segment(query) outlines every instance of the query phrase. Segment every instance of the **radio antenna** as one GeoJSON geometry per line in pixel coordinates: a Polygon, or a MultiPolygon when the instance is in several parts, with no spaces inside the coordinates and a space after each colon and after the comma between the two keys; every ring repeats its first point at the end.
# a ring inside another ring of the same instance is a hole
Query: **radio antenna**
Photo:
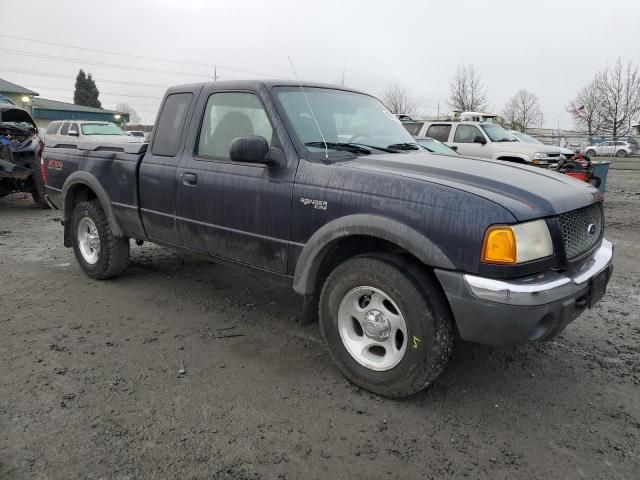
{"type": "Polygon", "coordinates": [[[294,66],[293,62],[289,54],[288,57],[291,67],[298,82],[302,93],[305,99],[314,122],[318,131],[319,132],[325,147],[325,160],[328,160],[328,146],[325,138],[322,132],[316,117],[313,111],[308,98],[305,92],[301,81],[294,66]]]}

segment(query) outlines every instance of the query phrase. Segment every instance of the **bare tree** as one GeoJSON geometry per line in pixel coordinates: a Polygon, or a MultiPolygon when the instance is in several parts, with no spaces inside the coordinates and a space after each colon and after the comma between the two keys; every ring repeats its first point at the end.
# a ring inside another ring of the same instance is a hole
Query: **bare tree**
{"type": "Polygon", "coordinates": [[[581,89],[578,93],[575,99],[571,101],[567,107],[567,111],[572,117],[577,128],[584,133],[590,136],[602,133],[604,125],[601,109],[603,104],[601,93],[598,83],[597,77],[592,82],[581,89]]]}
{"type": "Polygon", "coordinates": [[[480,74],[472,64],[468,66],[458,66],[454,76],[450,83],[450,94],[448,103],[454,112],[475,111],[481,111],[488,108],[487,93],[487,89],[481,79],[480,74]]]}
{"type": "Polygon", "coordinates": [[[619,57],[615,65],[612,69],[607,68],[596,75],[596,83],[598,87],[599,95],[602,105],[600,109],[604,132],[616,137],[628,134],[631,129],[631,124],[636,115],[640,114],[640,72],[638,66],[634,66],[631,61],[624,67],[619,57]]]}
{"type": "Polygon", "coordinates": [[[524,132],[528,128],[538,125],[542,122],[543,117],[538,98],[536,95],[522,88],[506,103],[502,115],[510,128],[524,132]]]}
{"type": "Polygon", "coordinates": [[[403,113],[406,114],[410,114],[415,113],[417,106],[417,102],[409,94],[407,90],[396,83],[388,86],[381,94],[381,101],[392,113],[397,114],[403,113]]]}
{"type": "Polygon", "coordinates": [[[133,107],[126,103],[118,103],[116,106],[116,111],[129,114],[129,123],[140,123],[141,120],[139,115],[133,107]]]}

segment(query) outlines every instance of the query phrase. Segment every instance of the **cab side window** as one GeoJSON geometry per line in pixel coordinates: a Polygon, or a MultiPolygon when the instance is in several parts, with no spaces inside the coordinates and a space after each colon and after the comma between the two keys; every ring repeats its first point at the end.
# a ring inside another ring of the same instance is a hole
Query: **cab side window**
{"type": "Polygon", "coordinates": [[[70,128],[71,123],[69,122],[65,122],[62,127],[60,133],[60,135],[67,135],[68,132],[70,128]]]}
{"type": "Polygon", "coordinates": [[[235,138],[253,135],[263,136],[271,147],[273,140],[274,132],[267,115],[258,97],[254,93],[236,92],[213,93],[208,99],[198,141],[197,155],[201,157],[228,159],[230,146],[235,138]]]}
{"type": "Polygon", "coordinates": [[[54,122],[50,123],[46,130],[46,134],[49,135],[57,133],[59,126],[60,128],[60,123],[58,122],[54,122]]]}
{"type": "Polygon", "coordinates": [[[476,136],[482,136],[482,135],[479,129],[473,125],[458,125],[455,133],[453,142],[458,143],[473,143],[476,136]]]}
{"type": "Polygon", "coordinates": [[[426,132],[426,136],[433,138],[441,142],[447,142],[448,140],[451,129],[451,125],[439,125],[431,125],[426,132]]]}
{"type": "Polygon", "coordinates": [[[178,149],[188,110],[193,97],[193,93],[179,93],[169,95],[165,100],[160,117],[155,128],[152,150],[153,155],[172,157],[176,156],[178,149]]]}

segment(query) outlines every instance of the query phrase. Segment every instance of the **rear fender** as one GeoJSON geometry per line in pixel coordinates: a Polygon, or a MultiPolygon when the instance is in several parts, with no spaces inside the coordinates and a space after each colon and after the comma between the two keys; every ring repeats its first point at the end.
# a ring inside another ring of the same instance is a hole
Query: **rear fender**
{"type": "Polygon", "coordinates": [[[108,195],[95,176],[87,172],[81,171],[76,171],[69,176],[64,183],[61,196],[62,202],[63,221],[65,226],[64,242],[65,246],[71,246],[71,239],[70,222],[75,206],[75,195],[78,190],[83,188],[87,188],[94,193],[101,205],[109,222],[113,235],[119,237],[125,236],[114,215],[110,200],[108,195]]]}

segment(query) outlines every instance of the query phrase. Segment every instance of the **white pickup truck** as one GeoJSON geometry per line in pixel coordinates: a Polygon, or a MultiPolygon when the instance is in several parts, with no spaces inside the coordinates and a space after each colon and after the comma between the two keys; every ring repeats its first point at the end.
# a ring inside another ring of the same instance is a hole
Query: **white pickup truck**
{"type": "Polygon", "coordinates": [[[426,122],[422,127],[418,135],[434,138],[456,149],[461,156],[484,158],[544,166],[558,162],[562,155],[558,147],[536,144],[525,143],[518,140],[509,132],[497,124],[485,122],[465,121],[437,121],[433,122],[426,122]]]}

